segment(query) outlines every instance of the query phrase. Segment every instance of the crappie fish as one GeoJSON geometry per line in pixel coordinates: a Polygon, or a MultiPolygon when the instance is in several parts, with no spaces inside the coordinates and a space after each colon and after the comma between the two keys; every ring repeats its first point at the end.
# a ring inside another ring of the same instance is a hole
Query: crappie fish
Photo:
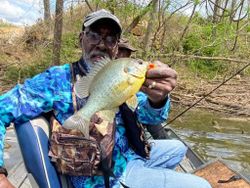
{"type": "Polygon", "coordinates": [[[138,59],[126,58],[121,58],[115,60],[103,59],[95,64],[88,75],[80,78],[76,83],[74,89],[77,96],[81,98],[89,97],[85,106],[69,118],[64,122],[63,127],[70,129],[77,129],[81,131],[88,139],[89,136],[89,123],[92,116],[97,112],[105,110],[111,110],[116,109],[123,103],[132,97],[138,92],[145,80],[146,72],[148,68],[148,62],[143,61],[138,59]]]}

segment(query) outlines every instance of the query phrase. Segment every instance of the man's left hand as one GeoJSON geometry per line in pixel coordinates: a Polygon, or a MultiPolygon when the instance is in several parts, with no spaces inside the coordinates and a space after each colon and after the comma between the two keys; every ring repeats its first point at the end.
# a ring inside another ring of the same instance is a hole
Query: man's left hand
{"type": "Polygon", "coordinates": [[[163,63],[159,61],[154,61],[153,64],[155,64],[155,68],[153,68],[148,70],[146,75],[146,79],[142,87],[141,86],[141,91],[143,91],[148,96],[151,106],[156,108],[160,108],[164,106],[168,95],[175,87],[177,82],[177,74],[175,70],[171,69],[168,65],[163,63]]]}

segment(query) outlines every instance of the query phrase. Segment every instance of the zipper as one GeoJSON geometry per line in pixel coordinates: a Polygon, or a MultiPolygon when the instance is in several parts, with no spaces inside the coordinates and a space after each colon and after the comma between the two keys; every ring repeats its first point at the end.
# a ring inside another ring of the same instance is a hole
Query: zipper
{"type": "Polygon", "coordinates": [[[87,139],[87,138],[75,136],[63,136],[63,134],[59,134],[58,137],[58,141],[64,143],[66,142],[64,141],[77,141],[79,140],[86,141],[86,142],[95,144],[100,152],[100,156],[102,153],[102,151],[100,145],[99,146],[98,142],[91,140],[87,139]]]}
{"type": "Polygon", "coordinates": [[[74,141],[81,140],[96,144],[98,143],[94,141],[83,137],[73,136],[64,136],[61,134],[59,134],[58,137],[58,141],[62,141],[62,142],[70,140],[74,141]]]}

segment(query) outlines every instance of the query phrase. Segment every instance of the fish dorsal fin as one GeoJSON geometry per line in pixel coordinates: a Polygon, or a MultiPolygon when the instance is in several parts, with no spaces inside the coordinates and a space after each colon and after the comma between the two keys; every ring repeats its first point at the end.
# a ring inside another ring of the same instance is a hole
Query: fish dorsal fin
{"type": "Polygon", "coordinates": [[[88,76],[84,76],[77,80],[74,86],[74,90],[76,95],[81,99],[86,97],[89,96],[89,91],[91,84],[95,77],[101,69],[107,65],[111,60],[108,58],[103,58],[95,64],[87,75],[88,76]]]}

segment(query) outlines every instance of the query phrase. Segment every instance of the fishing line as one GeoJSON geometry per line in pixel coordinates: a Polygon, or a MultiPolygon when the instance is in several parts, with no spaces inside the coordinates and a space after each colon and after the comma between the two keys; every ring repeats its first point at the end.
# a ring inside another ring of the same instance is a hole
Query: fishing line
{"type": "Polygon", "coordinates": [[[168,122],[164,124],[163,125],[162,127],[158,129],[155,133],[151,134],[151,136],[150,136],[145,140],[148,140],[154,136],[157,135],[158,132],[163,130],[165,127],[173,122],[178,118],[188,111],[196,105],[201,101],[211,94],[216,90],[226,83],[234,77],[245,69],[249,66],[250,66],[250,62],[244,66],[235,73],[225,80],[223,82],[213,89],[208,93],[206,94],[201,98],[195,102],[189,107],[177,115],[172,119],[168,122]]]}

